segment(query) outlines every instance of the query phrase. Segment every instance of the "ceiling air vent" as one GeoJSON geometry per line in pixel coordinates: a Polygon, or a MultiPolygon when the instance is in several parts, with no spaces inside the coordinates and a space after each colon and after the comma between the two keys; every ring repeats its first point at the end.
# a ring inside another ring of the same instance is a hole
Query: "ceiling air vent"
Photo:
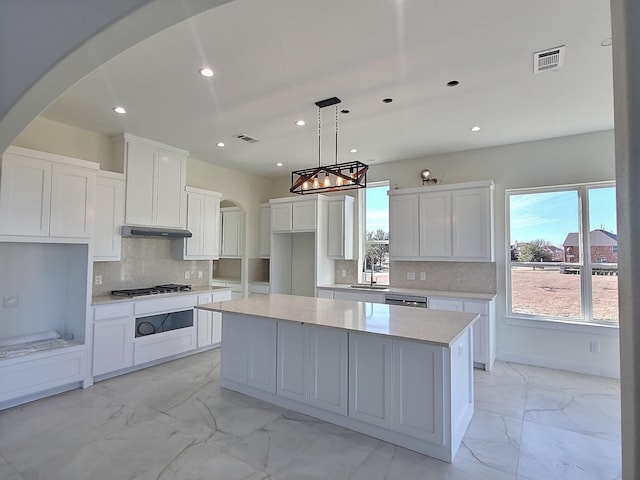
{"type": "Polygon", "coordinates": [[[562,66],[564,60],[565,46],[561,46],[534,53],[533,58],[533,65],[534,73],[539,73],[556,69],[562,66]]]}
{"type": "Polygon", "coordinates": [[[241,134],[237,134],[239,135],[234,135],[234,139],[235,138],[245,141],[249,143],[254,143],[258,142],[258,140],[247,135],[241,134]]]}

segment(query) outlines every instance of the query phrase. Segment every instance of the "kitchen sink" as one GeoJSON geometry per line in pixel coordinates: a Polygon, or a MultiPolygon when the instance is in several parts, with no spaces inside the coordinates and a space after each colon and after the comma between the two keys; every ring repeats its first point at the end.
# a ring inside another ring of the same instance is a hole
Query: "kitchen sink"
{"type": "Polygon", "coordinates": [[[389,286],[385,285],[367,284],[353,284],[355,285],[350,285],[350,288],[363,289],[376,290],[387,291],[389,290],[389,286]]]}

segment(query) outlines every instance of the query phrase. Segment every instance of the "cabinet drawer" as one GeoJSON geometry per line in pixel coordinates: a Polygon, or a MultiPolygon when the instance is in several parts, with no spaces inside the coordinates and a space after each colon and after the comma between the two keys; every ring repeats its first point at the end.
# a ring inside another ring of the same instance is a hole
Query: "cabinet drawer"
{"type": "Polygon", "coordinates": [[[217,291],[219,292],[214,292],[212,295],[212,302],[217,302],[229,300],[232,298],[231,291],[217,291]]]}
{"type": "Polygon", "coordinates": [[[134,343],[134,365],[138,365],[196,349],[196,327],[188,327],[177,330],[165,332],[136,339],[134,343]]]}
{"type": "Polygon", "coordinates": [[[134,314],[138,316],[163,312],[185,310],[191,308],[197,304],[197,295],[188,295],[190,296],[173,297],[169,298],[140,301],[134,303],[134,314]]]}
{"type": "Polygon", "coordinates": [[[131,316],[133,312],[133,303],[123,303],[119,304],[109,305],[104,306],[94,307],[94,320],[96,321],[107,320],[131,316]]]}
{"type": "Polygon", "coordinates": [[[84,380],[86,351],[81,349],[70,352],[54,355],[49,355],[36,359],[27,360],[0,367],[0,402],[60,386],[84,380]]]}

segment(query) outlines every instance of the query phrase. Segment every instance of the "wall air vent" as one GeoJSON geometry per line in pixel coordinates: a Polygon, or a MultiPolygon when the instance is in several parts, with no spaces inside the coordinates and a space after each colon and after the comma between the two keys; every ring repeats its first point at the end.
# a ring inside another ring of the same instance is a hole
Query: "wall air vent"
{"type": "Polygon", "coordinates": [[[233,135],[235,136],[233,137],[244,141],[250,143],[254,143],[258,142],[258,140],[247,135],[242,134],[233,135]]]}
{"type": "Polygon", "coordinates": [[[565,46],[560,46],[554,48],[534,53],[533,58],[533,67],[534,73],[538,73],[553,70],[559,68],[563,65],[565,50],[565,46]]]}

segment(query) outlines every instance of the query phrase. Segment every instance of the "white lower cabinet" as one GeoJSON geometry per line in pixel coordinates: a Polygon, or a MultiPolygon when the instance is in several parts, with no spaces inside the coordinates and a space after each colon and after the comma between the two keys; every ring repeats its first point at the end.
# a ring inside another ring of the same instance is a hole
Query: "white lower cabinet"
{"type": "Polygon", "coordinates": [[[428,302],[428,308],[433,310],[454,311],[479,314],[480,318],[472,325],[473,335],[473,360],[476,365],[484,368],[485,370],[490,371],[495,360],[495,323],[494,300],[466,300],[446,298],[435,298],[429,297],[428,302]]]}
{"type": "Polygon", "coordinates": [[[309,326],[309,337],[310,357],[309,362],[310,382],[309,403],[319,408],[343,415],[347,415],[348,409],[348,336],[347,332],[335,329],[309,326]]]}
{"type": "Polygon", "coordinates": [[[277,339],[277,395],[343,415],[347,414],[348,409],[347,380],[348,346],[347,333],[336,329],[324,328],[279,320],[277,339]]]}
{"type": "Polygon", "coordinates": [[[444,381],[444,349],[414,342],[393,339],[393,376],[394,380],[393,419],[393,429],[416,438],[420,438],[436,444],[445,445],[444,433],[445,429],[444,420],[444,393],[441,387],[444,381]]]}
{"type": "Polygon", "coordinates": [[[390,428],[392,423],[393,399],[392,340],[387,337],[349,332],[349,416],[367,423],[383,427],[390,428]]]}
{"type": "Polygon", "coordinates": [[[133,353],[135,332],[134,333],[135,321],[133,314],[133,303],[125,303],[116,305],[107,305],[94,308],[93,351],[93,377],[132,367],[134,357],[133,353]]]}
{"type": "MultiPolygon", "coordinates": [[[[199,349],[211,346],[218,346],[221,342],[222,314],[219,312],[215,312],[203,310],[195,310],[194,315],[196,320],[197,334],[197,348],[199,349]]],[[[198,305],[229,300],[231,299],[231,291],[216,292],[198,295],[198,305]]]]}
{"type": "Polygon", "coordinates": [[[224,313],[222,326],[224,342],[221,351],[222,361],[221,378],[232,382],[249,386],[253,388],[275,394],[276,390],[276,338],[277,324],[275,320],[256,318],[228,313],[224,313]]]}
{"type": "Polygon", "coordinates": [[[0,407],[4,408],[25,402],[18,399],[28,397],[37,398],[48,390],[84,381],[86,369],[86,349],[83,345],[56,350],[50,350],[44,353],[24,356],[13,359],[3,360],[0,365],[0,407]]]}

